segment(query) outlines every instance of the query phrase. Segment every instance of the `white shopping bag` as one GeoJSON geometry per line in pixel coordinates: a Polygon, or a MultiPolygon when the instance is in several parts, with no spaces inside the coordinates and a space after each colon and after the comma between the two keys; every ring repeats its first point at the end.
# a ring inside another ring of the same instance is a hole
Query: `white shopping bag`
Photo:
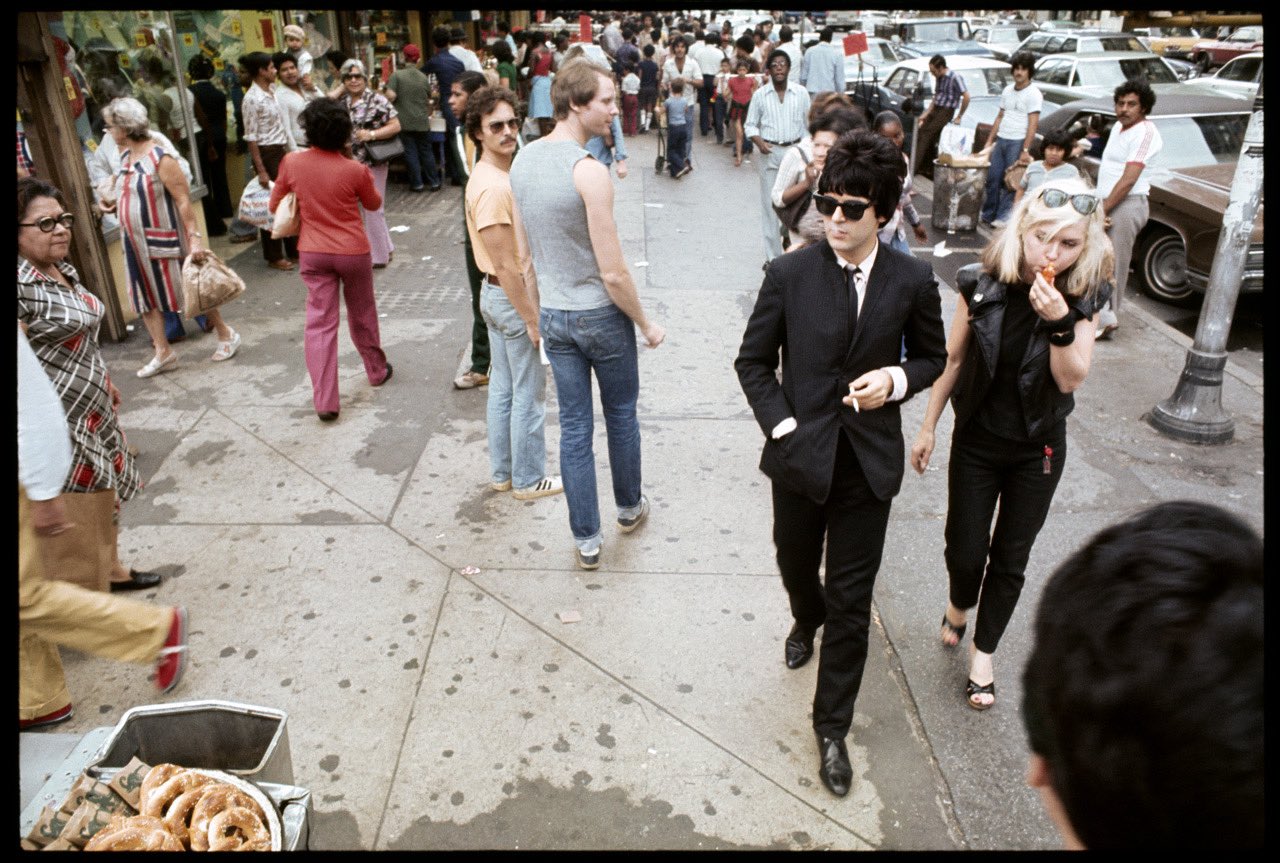
{"type": "Polygon", "coordinates": [[[954,156],[965,156],[971,153],[974,140],[974,130],[962,127],[953,123],[948,123],[941,132],[938,147],[939,154],[948,153],[954,156]]]}

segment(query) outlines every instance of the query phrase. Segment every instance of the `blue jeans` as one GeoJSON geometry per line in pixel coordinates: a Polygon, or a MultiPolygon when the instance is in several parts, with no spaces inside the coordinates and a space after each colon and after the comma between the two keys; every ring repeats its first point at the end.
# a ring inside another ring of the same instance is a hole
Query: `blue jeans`
{"type": "Polygon", "coordinates": [[[440,186],[440,177],[431,144],[429,131],[406,131],[402,130],[399,134],[405,150],[405,158],[411,188],[415,190],[423,188],[425,171],[425,183],[433,187],[440,186]]]}
{"type": "Polygon", "coordinates": [[[910,255],[912,253],[909,244],[901,231],[895,231],[889,244],[889,247],[910,255]]]}
{"type": "Polygon", "coordinates": [[[690,127],[688,123],[680,125],[670,125],[668,129],[667,154],[667,160],[671,176],[674,177],[679,171],[683,169],[688,160],[687,145],[691,138],[690,133],[690,127]]]}
{"type": "Polygon", "coordinates": [[[537,350],[527,335],[525,324],[501,288],[485,280],[481,295],[481,312],[488,329],[491,359],[487,400],[487,422],[492,481],[499,484],[511,479],[514,489],[524,489],[536,485],[545,475],[545,398],[546,378],[537,350]]]}
{"type": "Polygon", "coordinates": [[[543,342],[553,372],[559,401],[561,472],[569,510],[571,530],[577,547],[586,553],[601,546],[601,532],[593,442],[593,405],[591,383],[593,369],[598,385],[606,428],[614,497],[619,519],[638,516],[641,506],[641,464],[640,431],[636,411],[639,387],[636,331],[633,322],[613,304],[596,309],[577,311],[543,309],[539,317],[543,342]]]}
{"type": "Polygon", "coordinates": [[[1016,162],[1021,153],[1023,139],[1004,139],[998,138],[991,155],[991,160],[986,185],[986,194],[981,213],[981,219],[987,221],[1007,218],[1012,207],[1013,193],[1006,188],[1003,181],[1005,171],[1016,162]]]}

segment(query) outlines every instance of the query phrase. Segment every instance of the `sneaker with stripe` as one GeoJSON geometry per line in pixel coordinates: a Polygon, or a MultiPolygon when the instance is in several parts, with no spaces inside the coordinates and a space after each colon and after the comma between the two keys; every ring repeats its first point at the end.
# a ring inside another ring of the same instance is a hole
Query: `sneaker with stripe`
{"type": "Polygon", "coordinates": [[[563,483],[559,476],[552,477],[545,477],[533,486],[521,489],[515,489],[512,493],[515,498],[521,500],[528,500],[563,493],[563,483]]]}

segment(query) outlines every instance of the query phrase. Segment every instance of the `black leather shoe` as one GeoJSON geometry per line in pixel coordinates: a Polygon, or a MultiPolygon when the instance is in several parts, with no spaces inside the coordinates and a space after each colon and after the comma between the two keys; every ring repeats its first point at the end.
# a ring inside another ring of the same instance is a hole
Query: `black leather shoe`
{"type": "Polygon", "coordinates": [[[820,757],[820,777],[823,783],[833,794],[842,797],[848,794],[852,779],[852,769],[844,739],[836,740],[816,734],[820,757]]]}
{"type": "Polygon", "coordinates": [[[155,588],[162,582],[162,576],[157,573],[137,571],[130,569],[130,580],[122,582],[110,582],[110,592],[134,591],[155,588]]]}
{"type": "Polygon", "coordinates": [[[339,416],[339,412],[337,411],[317,412],[318,418],[323,422],[331,422],[336,420],[339,416]]]}
{"type": "Polygon", "coordinates": [[[803,666],[814,655],[814,640],[816,629],[810,629],[796,621],[785,642],[785,659],[787,667],[794,670],[803,666]]]}

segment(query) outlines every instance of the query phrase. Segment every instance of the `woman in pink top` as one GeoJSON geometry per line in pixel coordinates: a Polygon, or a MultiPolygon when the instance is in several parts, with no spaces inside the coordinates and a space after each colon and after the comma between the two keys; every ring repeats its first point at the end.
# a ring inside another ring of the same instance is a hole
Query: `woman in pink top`
{"type": "Polygon", "coordinates": [[[340,416],[337,370],[338,290],[341,281],[351,338],[362,357],[370,383],[378,387],[390,380],[393,370],[381,348],[377,312],[374,296],[371,249],[363,224],[360,205],[367,211],[377,210],[383,205],[369,168],[347,155],[353,127],[349,112],[339,101],[325,98],[310,102],[299,117],[311,147],[285,155],[269,200],[273,211],[288,192],[295,192],[301,223],[298,245],[301,276],[308,289],[305,335],[305,358],[312,381],[314,406],[321,421],[329,422],[340,416]]]}

